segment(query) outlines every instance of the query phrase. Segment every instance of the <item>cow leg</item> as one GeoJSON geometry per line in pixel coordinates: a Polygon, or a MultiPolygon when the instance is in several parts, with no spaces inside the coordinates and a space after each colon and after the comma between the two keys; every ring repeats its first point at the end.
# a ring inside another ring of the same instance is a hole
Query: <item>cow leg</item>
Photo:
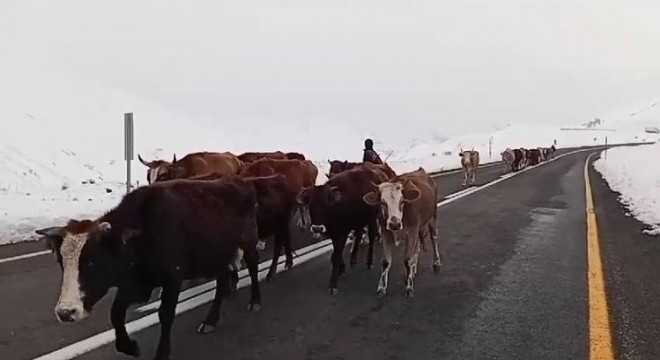
{"type": "Polygon", "coordinates": [[[374,255],[374,245],[379,236],[378,226],[377,221],[374,221],[368,225],[368,249],[366,265],[368,269],[372,269],[373,265],[374,255]]]}
{"type": "Polygon", "coordinates": [[[333,234],[332,239],[333,247],[333,251],[331,259],[332,267],[332,271],[331,276],[329,282],[329,286],[328,290],[329,294],[333,295],[338,292],[338,286],[337,284],[339,275],[345,272],[345,265],[343,259],[343,252],[346,242],[348,231],[341,231],[337,235],[333,234]]]}
{"type": "Polygon", "coordinates": [[[214,331],[219,320],[220,310],[224,298],[229,292],[229,288],[228,284],[229,278],[229,270],[221,266],[216,277],[216,290],[214,300],[204,321],[198,326],[197,331],[198,334],[207,334],[214,331]]]}
{"type": "Polygon", "coordinates": [[[124,299],[120,290],[115,298],[111,308],[111,322],[115,332],[115,348],[117,352],[136,357],[140,357],[140,349],[137,341],[130,339],[125,327],[125,320],[127,309],[130,303],[124,299]]]}
{"type": "Polygon", "coordinates": [[[363,228],[359,228],[354,230],[354,236],[352,244],[352,248],[350,258],[350,267],[353,268],[357,263],[357,255],[360,244],[361,239],[364,233],[364,229],[363,228]]]}
{"type": "Polygon", "coordinates": [[[394,234],[386,229],[382,234],[382,239],[381,240],[383,248],[383,259],[381,263],[381,275],[378,284],[377,292],[379,298],[385,295],[387,291],[388,281],[388,275],[391,268],[392,262],[392,250],[394,246],[394,234]]]}
{"type": "Polygon", "coordinates": [[[276,232],[274,237],[275,241],[273,257],[269,270],[266,277],[266,281],[270,281],[276,273],[277,267],[279,261],[279,257],[282,249],[284,248],[286,257],[285,268],[290,270],[293,266],[293,257],[290,238],[288,230],[288,226],[280,229],[276,232]]]}
{"type": "Polygon", "coordinates": [[[476,174],[477,170],[476,167],[475,167],[472,172],[472,178],[471,182],[473,186],[476,185],[476,174]]]}
{"type": "Polygon", "coordinates": [[[406,282],[405,293],[406,297],[412,297],[414,292],[414,287],[413,282],[415,275],[417,271],[417,265],[420,247],[418,233],[419,229],[412,230],[412,229],[406,232],[407,234],[404,265],[406,270],[406,282]]]}
{"type": "Polygon", "coordinates": [[[467,168],[464,168],[464,180],[462,184],[462,186],[466,186],[467,185],[468,177],[468,172],[467,168]]]}
{"type": "Polygon", "coordinates": [[[171,330],[175,315],[175,311],[178,299],[181,280],[173,280],[163,286],[161,302],[158,312],[161,328],[160,338],[154,360],[169,360],[171,349],[171,330]]]}
{"type": "Polygon", "coordinates": [[[244,249],[245,253],[244,257],[246,261],[251,282],[251,297],[248,306],[248,311],[259,311],[261,307],[261,300],[259,283],[258,274],[258,253],[254,247],[254,246],[247,245],[244,249]]]}
{"type": "Polygon", "coordinates": [[[434,217],[428,224],[429,232],[429,237],[431,241],[433,248],[433,271],[438,272],[442,264],[438,247],[438,243],[436,223],[437,223],[434,217]]]}

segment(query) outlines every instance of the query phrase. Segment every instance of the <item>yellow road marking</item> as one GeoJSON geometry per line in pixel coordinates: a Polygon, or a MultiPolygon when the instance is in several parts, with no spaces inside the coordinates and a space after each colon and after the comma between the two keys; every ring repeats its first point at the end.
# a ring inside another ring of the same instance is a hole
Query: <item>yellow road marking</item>
{"type": "Polygon", "coordinates": [[[589,166],[589,160],[595,153],[588,155],[585,165],[584,171],[586,198],[588,257],[589,312],[589,322],[590,360],[609,360],[614,359],[614,353],[612,343],[611,333],[604,278],[603,273],[597,224],[588,170],[589,166]]]}

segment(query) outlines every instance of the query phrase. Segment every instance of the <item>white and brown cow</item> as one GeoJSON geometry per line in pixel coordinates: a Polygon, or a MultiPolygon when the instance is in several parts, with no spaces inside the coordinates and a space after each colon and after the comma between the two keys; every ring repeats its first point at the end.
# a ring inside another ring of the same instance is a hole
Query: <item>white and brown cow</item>
{"type": "Polygon", "coordinates": [[[388,283],[388,276],[392,261],[392,251],[394,247],[399,245],[403,238],[405,242],[405,252],[404,263],[406,270],[406,282],[405,291],[407,297],[413,296],[413,280],[416,273],[421,242],[430,239],[433,245],[433,269],[437,272],[441,264],[437,243],[437,231],[436,227],[437,209],[436,203],[437,195],[436,183],[421,166],[417,171],[402,174],[378,185],[372,183],[377,189],[368,193],[363,196],[363,201],[372,206],[380,206],[379,222],[381,227],[381,235],[384,258],[381,265],[382,270],[377,289],[379,296],[385,295],[388,283]]]}
{"type": "Polygon", "coordinates": [[[516,158],[515,153],[511,148],[508,148],[505,150],[500,154],[502,158],[502,160],[505,164],[506,165],[504,170],[505,174],[506,172],[511,171],[511,172],[515,171],[515,166],[514,168],[516,158]]]}
{"type": "Polygon", "coordinates": [[[463,151],[462,148],[459,154],[461,158],[461,164],[463,168],[464,172],[464,179],[463,186],[467,186],[469,179],[470,185],[475,185],[476,181],[476,172],[479,165],[480,160],[478,151],[473,150],[463,151]]]}

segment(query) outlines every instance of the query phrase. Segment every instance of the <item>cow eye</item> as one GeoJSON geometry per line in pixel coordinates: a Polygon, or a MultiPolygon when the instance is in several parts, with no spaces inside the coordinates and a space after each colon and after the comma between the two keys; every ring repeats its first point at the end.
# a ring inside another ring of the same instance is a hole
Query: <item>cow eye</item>
{"type": "Polygon", "coordinates": [[[88,264],[88,266],[89,268],[93,267],[94,264],[93,261],[89,261],[88,264]]]}

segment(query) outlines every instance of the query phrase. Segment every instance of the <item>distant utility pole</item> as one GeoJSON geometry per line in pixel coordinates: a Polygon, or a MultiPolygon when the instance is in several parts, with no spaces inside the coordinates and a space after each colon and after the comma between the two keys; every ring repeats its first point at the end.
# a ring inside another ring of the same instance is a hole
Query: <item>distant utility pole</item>
{"type": "Polygon", "coordinates": [[[489,159],[492,159],[492,145],[493,139],[492,135],[489,139],[489,159]]]}
{"type": "Polygon", "coordinates": [[[126,188],[126,193],[130,193],[131,183],[131,161],[134,157],[134,138],[133,113],[124,113],[124,136],[125,158],[127,167],[126,188]]]}
{"type": "MultiPolygon", "coordinates": [[[[607,146],[604,152],[604,159],[607,159],[607,153],[608,151],[607,146]]],[[[605,137],[605,146],[609,145],[608,144],[608,139],[606,135],[605,137]]]]}

